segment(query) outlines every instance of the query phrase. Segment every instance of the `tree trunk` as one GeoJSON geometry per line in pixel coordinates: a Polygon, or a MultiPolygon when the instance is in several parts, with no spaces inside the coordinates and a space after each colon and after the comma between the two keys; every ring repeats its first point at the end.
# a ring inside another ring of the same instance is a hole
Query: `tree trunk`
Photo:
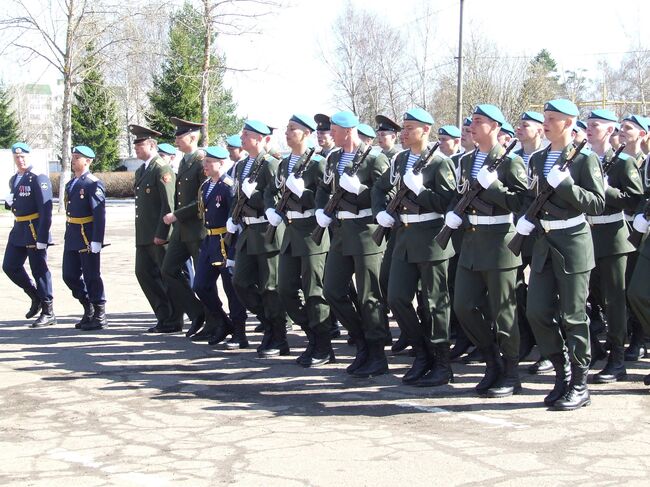
{"type": "Polygon", "coordinates": [[[65,186],[70,179],[71,155],[71,110],[73,91],[73,80],[72,78],[74,29],[73,24],[75,8],[73,0],[68,2],[66,41],[64,61],[63,79],[64,87],[62,113],[62,123],[61,156],[62,164],[61,175],[59,185],[59,201],[58,212],[61,213],[65,212],[64,199],[65,186]]]}

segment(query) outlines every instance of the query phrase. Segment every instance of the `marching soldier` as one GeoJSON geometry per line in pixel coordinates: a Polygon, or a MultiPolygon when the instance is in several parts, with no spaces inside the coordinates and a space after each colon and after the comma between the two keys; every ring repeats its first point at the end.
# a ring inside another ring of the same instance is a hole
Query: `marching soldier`
{"type": "Polygon", "coordinates": [[[360,121],[352,112],[337,112],[331,119],[331,129],[334,142],[339,148],[328,156],[326,172],[316,194],[316,216],[318,225],[326,229],[333,223],[331,243],[325,269],[324,286],[325,298],[354,341],[357,351],[354,361],[345,370],[356,377],[367,377],[388,373],[388,363],[383,349],[386,338],[384,322],[382,316],[379,276],[384,245],[377,246],[370,236],[378,225],[373,223],[370,196],[371,187],[388,167],[388,161],[383,154],[368,155],[353,176],[344,171],[357,162],[366,148],[359,138],[357,130],[360,121]],[[323,211],[330,197],[340,186],[345,192],[335,214],[330,216],[323,211]],[[356,280],[359,311],[355,307],[349,293],[349,285],[354,274],[356,280]]]}
{"type": "Polygon", "coordinates": [[[103,183],[88,170],[95,157],[94,151],[88,146],[77,146],[73,148],[71,165],[74,177],[66,184],[64,198],[66,209],[66,226],[63,259],[63,279],[75,298],[82,304],[84,311],[83,317],[74,327],[86,331],[101,329],[106,325],[104,286],[100,270],[100,254],[103,244],[105,228],[105,191],[103,183]]]}
{"type": "Polygon", "coordinates": [[[317,141],[320,148],[318,154],[325,158],[336,147],[331,133],[331,124],[330,117],[324,114],[316,114],[314,117],[317,127],[316,133],[317,135],[317,141]]]}
{"type": "Polygon", "coordinates": [[[205,235],[205,228],[198,214],[197,196],[201,185],[205,179],[202,163],[204,153],[198,150],[199,129],[204,125],[173,117],[169,120],[176,126],[175,139],[177,147],[185,154],[179,164],[175,187],[174,210],[163,216],[163,222],[168,225],[174,224],[162,267],[162,275],[168,289],[174,312],[169,325],[163,330],[151,330],[154,332],[181,331],[183,326],[183,313],[187,314],[192,323],[186,334],[188,338],[197,333],[204,323],[205,317],[204,308],[191,289],[188,278],[183,272],[183,268],[190,257],[195,264],[197,262],[200,245],[205,235]]]}
{"type": "Polygon", "coordinates": [[[289,316],[305,333],[308,339],[308,347],[297,359],[297,363],[305,367],[317,367],[334,361],[335,357],[331,345],[329,308],[323,296],[323,275],[329,240],[327,234],[318,245],[310,236],[316,225],[314,214],[316,189],[322,179],[326,160],[320,156],[313,156],[310,161],[306,161],[309,136],[317,128],[313,118],[302,114],[295,114],[289,120],[285,135],[292,153],[280,162],[277,175],[276,184],[280,188],[273,189],[267,186],[266,191],[275,191],[279,190],[292,192],[284,214],[280,215],[272,208],[268,212],[269,225],[277,226],[284,219],[286,226],[280,250],[278,277],[278,290],[283,304],[289,316]]]}
{"type": "MultiPolygon", "coordinates": [[[[567,170],[562,171],[561,166],[572,151],[573,130],[579,111],[574,103],[561,99],[547,102],[544,108],[544,131],[551,145],[532,155],[528,163],[535,182],[536,191],[545,180],[554,190],[539,220],[539,230],[533,249],[527,304],[527,315],[542,355],[552,360],[556,376],[554,388],[543,400],[546,405],[559,410],[572,410],[590,404],[587,377],[590,361],[590,345],[588,320],[585,309],[590,271],[595,265],[591,233],[584,214],[597,215],[603,212],[605,201],[602,176],[597,156],[587,150],[582,151],[567,170]]],[[[536,226],[522,215],[517,222],[517,232],[528,236],[536,226]]]]}
{"type": "Polygon", "coordinates": [[[158,145],[158,155],[160,156],[164,163],[170,166],[174,173],[177,173],[179,164],[179,162],[176,157],[177,153],[177,149],[170,144],[166,143],[162,143],[158,145]]]}
{"type": "Polygon", "coordinates": [[[229,233],[235,234],[239,232],[236,245],[236,261],[233,279],[233,284],[238,296],[245,307],[259,317],[265,328],[262,342],[257,350],[259,355],[264,358],[288,355],[290,351],[286,336],[286,315],[282,306],[277,287],[278,256],[285,225],[280,225],[272,242],[266,243],[264,237],[268,222],[266,209],[274,207],[277,201],[277,190],[275,182],[278,160],[266,153],[264,148],[271,131],[264,123],[254,120],[246,120],[241,136],[242,148],[248,152],[248,158],[237,165],[235,180],[237,201],[245,197],[242,223],[232,221],[232,214],[226,225],[229,233]],[[254,182],[249,181],[251,175],[257,175],[254,182]]]}
{"type": "Polygon", "coordinates": [[[416,176],[412,168],[425,154],[433,120],[430,114],[418,107],[405,113],[403,125],[404,147],[409,148],[398,154],[390,167],[374,185],[372,191],[373,211],[379,224],[387,228],[393,228],[395,242],[391,260],[388,288],[388,303],[396,318],[402,332],[407,338],[415,353],[414,363],[401,380],[405,383],[421,386],[436,386],[448,383],[453,379],[449,356],[449,295],[447,289],[447,261],[454,253],[452,245],[443,250],[433,239],[443,226],[444,214],[455,194],[456,182],[454,167],[450,159],[436,155],[416,176]],[[399,215],[402,225],[396,226],[395,217],[385,210],[397,190],[404,184],[409,188],[408,200],[399,215]],[[418,287],[421,283],[423,318],[419,318],[412,304],[418,287]]]}
{"type": "Polygon", "coordinates": [[[582,140],[586,139],[586,132],[587,126],[585,122],[581,120],[577,120],[572,130],[572,133],[574,144],[579,144],[582,140]]]}
{"type": "Polygon", "coordinates": [[[360,123],[357,128],[360,140],[367,145],[372,146],[375,138],[376,134],[373,128],[366,124],[360,123]]]}
{"type": "Polygon", "coordinates": [[[450,228],[457,228],[466,222],[456,274],[454,304],[454,310],[466,334],[482,353],[486,363],[485,375],[476,387],[477,393],[491,397],[503,397],[518,393],[521,389],[517,368],[519,360],[519,332],[517,324],[515,290],[517,269],[521,264],[521,259],[513,255],[506,245],[514,234],[513,214],[520,211],[527,186],[526,172],[520,157],[512,154],[494,171],[489,171],[487,167],[503,154],[504,149],[497,141],[498,132],[505,121],[502,113],[496,106],[483,104],[476,107],[473,113],[471,127],[473,139],[478,146],[477,150],[460,158],[460,192],[476,179],[483,188],[462,219],[453,212],[447,212],[446,223],[450,228]],[[490,309],[485,311],[485,294],[490,309]]]}
{"type": "Polygon", "coordinates": [[[52,186],[48,176],[35,174],[28,162],[28,155],[32,150],[27,144],[19,142],[12,145],[11,149],[17,172],[9,181],[10,191],[5,198],[5,207],[13,212],[14,224],[9,236],[3,260],[3,270],[8,277],[26,293],[31,300],[31,306],[25,316],[29,320],[40,312],[39,316],[30,326],[34,328],[57,324],[53,310],[52,279],[47,263],[47,248],[51,241],[50,230],[52,218],[52,186]],[[30,278],[24,268],[24,264],[28,258],[34,282],[30,278]]]}
{"type": "Polygon", "coordinates": [[[383,115],[378,115],[374,118],[377,124],[376,134],[377,132],[377,142],[381,149],[383,154],[390,160],[399,152],[400,152],[396,145],[398,134],[401,130],[401,126],[389,118],[383,115]]]}
{"type": "Polygon", "coordinates": [[[228,151],[230,159],[233,163],[229,172],[232,173],[236,166],[240,161],[245,159],[245,151],[243,151],[241,143],[241,137],[238,135],[231,135],[226,138],[226,148],[228,151]]]}
{"type": "Polygon", "coordinates": [[[497,140],[499,144],[503,146],[507,146],[515,135],[515,131],[511,124],[506,121],[502,126],[499,132],[497,140]]]}
{"type": "MultiPolygon", "coordinates": [[[[606,367],[594,376],[594,382],[599,383],[613,382],[626,378],[626,371],[624,361],[625,343],[627,336],[627,320],[625,275],[627,255],[635,250],[628,240],[629,234],[623,211],[634,212],[643,198],[643,190],[639,173],[633,158],[622,153],[613,162],[614,151],[610,142],[618,118],[612,111],[600,109],[591,111],[587,123],[587,136],[592,150],[599,158],[603,166],[612,165],[605,176],[605,208],[602,215],[594,216],[587,215],[587,220],[590,224],[594,248],[595,266],[590,277],[590,291],[597,301],[602,302],[607,316],[607,339],[610,344],[610,351],[606,367]]],[[[597,338],[592,336],[592,347],[597,338]]]]}
{"type": "Polygon", "coordinates": [[[445,156],[450,158],[459,153],[461,145],[461,131],[458,127],[451,125],[444,125],[439,128],[437,133],[440,144],[439,149],[445,156]]]}

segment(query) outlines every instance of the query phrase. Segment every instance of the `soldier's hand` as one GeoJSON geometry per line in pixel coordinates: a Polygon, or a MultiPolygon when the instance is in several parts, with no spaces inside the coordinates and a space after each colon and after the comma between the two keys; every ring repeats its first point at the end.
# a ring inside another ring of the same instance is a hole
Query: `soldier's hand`
{"type": "Polygon", "coordinates": [[[175,222],[177,221],[177,220],[176,216],[172,213],[170,212],[163,217],[163,221],[166,225],[170,225],[175,222]]]}
{"type": "Polygon", "coordinates": [[[322,228],[326,228],[331,224],[333,220],[328,216],[324,213],[323,209],[317,209],[315,213],[316,218],[318,225],[322,227],[322,228]]]}
{"type": "Polygon", "coordinates": [[[376,219],[379,225],[383,227],[390,228],[395,224],[395,220],[390,214],[385,211],[380,211],[377,215],[376,219]]]}
{"type": "Polygon", "coordinates": [[[570,176],[567,170],[562,171],[559,166],[553,166],[546,177],[547,181],[551,187],[556,188],[563,181],[570,176]]]}
{"type": "Polygon", "coordinates": [[[100,242],[91,242],[90,245],[90,249],[92,253],[100,253],[102,248],[102,243],[100,242]]]}
{"type": "Polygon", "coordinates": [[[535,228],[534,224],[527,220],[525,216],[521,216],[518,221],[516,225],[516,230],[518,234],[525,235],[530,235],[535,228]]]}
{"type": "Polygon", "coordinates": [[[242,184],[241,183],[241,188],[242,192],[246,195],[247,198],[250,198],[252,194],[255,190],[257,185],[257,182],[249,182],[246,178],[242,184]]]}
{"type": "Polygon", "coordinates": [[[456,229],[460,227],[462,223],[462,218],[452,211],[449,211],[445,216],[445,225],[453,229],[456,229]]]}
{"type": "Polygon", "coordinates": [[[154,237],[154,239],[153,243],[158,246],[167,244],[168,241],[157,237],[154,237]]]}
{"type": "Polygon", "coordinates": [[[226,223],[227,232],[232,234],[236,234],[240,229],[241,231],[241,226],[234,223],[232,219],[233,218],[228,218],[227,222],[226,223]]]}
{"type": "Polygon", "coordinates": [[[36,249],[39,250],[43,250],[47,249],[47,243],[37,242],[36,243],[36,249]]]}
{"type": "Polygon", "coordinates": [[[417,195],[424,189],[423,178],[422,172],[417,174],[417,175],[413,173],[412,169],[409,169],[404,175],[404,182],[411,191],[417,195]]]}
{"type": "Polygon", "coordinates": [[[485,190],[492,185],[498,178],[496,171],[490,171],[487,166],[482,166],[477,175],[477,180],[485,190]]]}
{"type": "Polygon", "coordinates": [[[12,206],[13,202],[13,193],[8,193],[4,198],[5,202],[8,206],[12,206]]]}
{"type": "Polygon", "coordinates": [[[230,273],[231,277],[234,273],[235,263],[235,260],[229,259],[227,259],[226,262],[226,268],[230,273]]]}
{"type": "Polygon", "coordinates": [[[305,189],[304,179],[300,178],[294,178],[294,174],[290,174],[286,181],[286,185],[289,190],[300,199],[305,189]]]}
{"type": "Polygon", "coordinates": [[[346,191],[356,195],[360,194],[361,188],[361,183],[357,175],[351,176],[344,172],[339,181],[340,186],[346,191]]]}
{"type": "Polygon", "coordinates": [[[275,227],[279,226],[282,222],[282,218],[277,212],[274,208],[268,208],[265,212],[265,214],[269,223],[270,224],[275,227]]]}
{"type": "Polygon", "coordinates": [[[650,226],[650,222],[645,218],[643,214],[640,214],[636,215],[633,221],[633,228],[640,233],[645,234],[650,226]]]}

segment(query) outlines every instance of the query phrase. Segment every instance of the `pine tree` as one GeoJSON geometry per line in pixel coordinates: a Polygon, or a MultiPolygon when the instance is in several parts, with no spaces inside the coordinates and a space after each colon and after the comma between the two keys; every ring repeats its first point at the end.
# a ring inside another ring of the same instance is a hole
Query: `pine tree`
{"type": "Polygon", "coordinates": [[[15,114],[10,108],[11,100],[7,90],[4,87],[0,86],[0,148],[10,148],[12,144],[18,141],[19,137],[18,123],[16,119],[15,114]]]}
{"type": "MultiPolygon", "coordinates": [[[[173,141],[174,126],[167,120],[172,116],[193,121],[201,121],[200,88],[201,83],[202,47],[204,42],[205,26],[200,12],[189,3],[185,3],[182,8],[173,15],[169,35],[169,50],[160,75],[154,76],[152,89],[148,96],[152,107],[146,116],[149,126],[163,134],[160,139],[169,142],[173,141]]],[[[223,82],[225,58],[221,56],[213,56],[213,65],[210,71],[210,98],[209,135],[210,143],[214,143],[221,135],[233,133],[240,130],[242,122],[235,114],[236,106],[231,91],[224,87],[223,82]]],[[[203,145],[207,145],[208,141],[201,141],[203,145]]]]}
{"type": "Polygon", "coordinates": [[[105,84],[103,76],[97,67],[97,59],[89,55],[85,61],[87,68],[83,81],[75,93],[75,102],[72,107],[72,145],[86,145],[92,148],[96,155],[92,169],[94,171],[109,171],[115,169],[120,163],[118,138],[120,134],[116,103],[113,96],[105,84]]]}

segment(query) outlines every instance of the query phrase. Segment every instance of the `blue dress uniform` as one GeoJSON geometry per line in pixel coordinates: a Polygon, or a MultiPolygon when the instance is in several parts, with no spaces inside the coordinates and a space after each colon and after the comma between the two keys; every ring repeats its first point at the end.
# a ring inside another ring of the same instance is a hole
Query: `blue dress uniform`
{"type": "MultiPolygon", "coordinates": [[[[37,242],[47,244],[51,243],[50,229],[52,218],[52,187],[48,176],[34,174],[29,167],[22,175],[16,173],[10,180],[10,188],[13,201],[11,205],[5,203],[6,208],[11,210],[15,218],[14,225],[9,235],[3,261],[3,272],[32,299],[32,305],[26,317],[31,318],[37,314],[40,307],[47,306],[51,309],[53,297],[51,274],[47,264],[47,249],[39,250],[35,247],[37,242]],[[28,258],[34,282],[31,280],[24,268],[24,263],[28,258]]],[[[29,148],[26,144],[18,143],[11,148],[13,153],[29,153],[29,148]]],[[[55,324],[55,319],[47,322],[41,324],[55,324]]],[[[40,317],[35,324],[41,322],[40,317]]]]}
{"type": "MultiPolygon", "coordinates": [[[[79,177],[71,179],[66,186],[65,191],[66,213],[66,226],[63,262],[63,279],[67,286],[71,289],[73,296],[83,304],[89,302],[93,305],[96,316],[98,310],[102,310],[105,302],[104,287],[100,271],[100,252],[95,253],[91,252],[91,242],[103,243],[105,230],[105,191],[103,183],[88,171],[79,177]]],[[[83,329],[96,329],[102,327],[92,321],[78,326],[83,329]]]]}

